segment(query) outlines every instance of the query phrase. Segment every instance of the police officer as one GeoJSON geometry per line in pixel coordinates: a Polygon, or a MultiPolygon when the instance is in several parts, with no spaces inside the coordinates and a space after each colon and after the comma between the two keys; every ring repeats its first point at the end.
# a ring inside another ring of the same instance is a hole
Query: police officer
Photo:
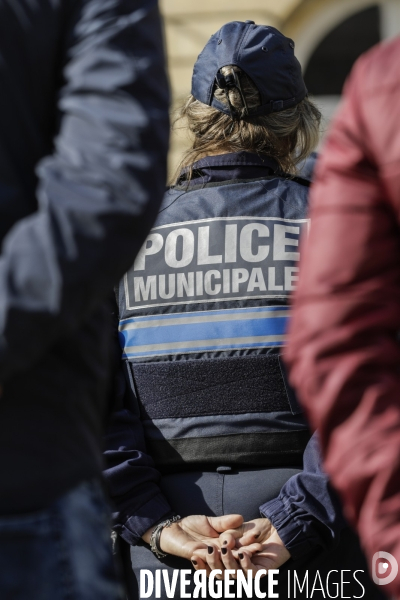
{"type": "MultiPolygon", "coordinates": [[[[228,23],[212,36],[194,66],[192,92],[181,111],[193,136],[193,145],[184,158],[176,181],[166,194],[155,225],[118,290],[120,331],[125,378],[119,382],[119,407],[107,437],[108,480],[116,507],[115,529],[129,545],[125,561],[130,597],[137,597],[141,570],[216,568],[256,569],[282,566],[279,587],[282,597],[287,597],[287,569],[327,573],[333,569],[364,569],[358,580],[350,577],[344,593],[361,597],[363,585],[370,597],[381,597],[371,590],[363,559],[355,541],[345,527],[338,503],[320,466],[316,437],[312,437],[296,400],[287,384],[279,355],[284,342],[289,309],[288,297],[296,284],[300,237],[308,231],[307,206],[309,180],[298,175],[298,167],[311,153],[318,139],[320,113],[308,97],[292,41],[275,29],[249,21],[228,23]],[[242,553],[234,549],[235,539],[242,545],[242,553]]],[[[314,590],[313,598],[325,597],[325,592],[314,590]]],[[[307,597],[305,588],[296,597],[307,597]]],[[[160,597],[167,597],[163,584],[160,597]]],[[[179,597],[179,583],[174,596],[179,597]]]]}

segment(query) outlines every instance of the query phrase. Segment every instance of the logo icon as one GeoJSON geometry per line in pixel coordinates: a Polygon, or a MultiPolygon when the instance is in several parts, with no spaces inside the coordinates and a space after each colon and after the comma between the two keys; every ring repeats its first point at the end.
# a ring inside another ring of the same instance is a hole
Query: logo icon
{"type": "Polygon", "coordinates": [[[379,551],[374,554],[372,560],[372,577],[375,584],[380,585],[386,585],[390,583],[394,580],[398,573],[398,565],[397,561],[394,556],[387,552],[379,551]]]}

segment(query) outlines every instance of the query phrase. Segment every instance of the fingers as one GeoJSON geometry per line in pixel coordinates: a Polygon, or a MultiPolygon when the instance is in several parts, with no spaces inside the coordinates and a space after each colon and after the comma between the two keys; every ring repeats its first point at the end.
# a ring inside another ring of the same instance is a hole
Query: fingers
{"type": "Polygon", "coordinates": [[[230,530],[226,531],[220,535],[219,541],[221,547],[224,547],[232,549],[236,547],[236,539],[241,536],[241,527],[239,527],[238,530],[230,530]]]}
{"type": "Polygon", "coordinates": [[[207,563],[211,570],[220,569],[223,573],[221,575],[216,575],[216,579],[223,579],[224,564],[221,559],[221,556],[219,552],[217,547],[209,545],[207,549],[207,563]]]}
{"type": "MultiPolygon", "coordinates": [[[[240,565],[242,569],[245,573],[252,572],[252,576],[254,577],[256,573],[259,569],[263,568],[265,568],[252,563],[251,555],[250,555],[245,552],[241,550],[238,555],[240,565]]],[[[264,576],[266,575],[262,575],[262,577],[264,576]]]]}
{"type": "Polygon", "coordinates": [[[231,515],[226,515],[218,517],[208,517],[209,523],[217,532],[221,533],[227,530],[233,530],[241,526],[244,520],[242,516],[238,514],[233,514],[231,515]]]}
{"type": "Polygon", "coordinates": [[[267,569],[277,569],[283,565],[290,558],[290,554],[284,546],[279,544],[270,543],[263,545],[262,551],[255,554],[252,559],[254,564],[267,569]]]}
{"type": "Polygon", "coordinates": [[[245,552],[248,554],[252,555],[256,553],[258,553],[262,551],[264,547],[262,544],[256,543],[254,543],[249,545],[240,547],[237,551],[238,552],[245,552]]]}
{"type": "Polygon", "coordinates": [[[239,546],[247,546],[254,543],[263,543],[267,541],[275,530],[272,525],[270,521],[266,518],[258,518],[251,521],[245,522],[243,525],[243,536],[237,540],[236,544],[239,548],[239,546]]]}
{"type": "Polygon", "coordinates": [[[209,577],[211,570],[209,566],[207,564],[202,558],[197,555],[199,554],[195,554],[191,557],[191,561],[193,566],[195,570],[205,570],[206,572],[207,577],[209,577]]]}
{"type": "Polygon", "coordinates": [[[266,519],[255,519],[255,520],[242,523],[240,527],[223,532],[220,537],[221,541],[221,546],[225,545],[232,548],[232,538],[234,538],[236,547],[247,546],[258,541],[262,540],[266,537],[267,529],[269,530],[270,522],[266,519]],[[265,525],[269,526],[266,529],[265,525]]]}
{"type": "Polygon", "coordinates": [[[205,563],[207,563],[207,557],[208,553],[207,548],[208,547],[207,545],[204,549],[202,548],[197,548],[194,550],[193,551],[193,555],[197,555],[195,556],[199,558],[205,563]]]}
{"type": "MultiPolygon", "coordinates": [[[[238,571],[242,571],[246,573],[250,571],[254,575],[260,569],[266,569],[264,562],[266,557],[260,556],[259,560],[254,560],[261,555],[260,550],[261,544],[256,544],[245,549],[241,548],[233,551],[229,548],[223,547],[220,549],[210,544],[206,549],[197,549],[193,554],[191,561],[195,570],[201,569],[205,570],[208,578],[212,570],[217,569],[221,571],[221,575],[216,575],[216,579],[224,579],[224,574],[225,570],[230,570],[236,572],[230,576],[236,580],[238,571]],[[251,552],[257,552],[253,557],[251,552]]],[[[272,563],[269,568],[274,566],[272,563]]]]}
{"type": "Polygon", "coordinates": [[[238,560],[237,561],[232,553],[231,549],[224,547],[222,548],[221,549],[221,560],[223,564],[225,569],[230,570],[235,570],[235,575],[230,576],[235,579],[236,579],[236,573],[239,568],[240,571],[240,566],[238,560]]]}
{"type": "MultiPolygon", "coordinates": [[[[217,579],[224,579],[224,571],[227,569],[232,570],[236,572],[240,568],[239,561],[234,556],[231,550],[227,548],[223,548],[219,549],[213,546],[209,545],[207,550],[199,549],[193,555],[192,559],[196,560],[196,565],[194,564],[195,569],[199,569],[208,568],[207,575],[208,577],[210,570],[219,569],[222,571],[222,575],[216,575],[217,579]]],[[[236,578],[236,575],[232,577],[236,578]]]]}
{"type": "MultiPolygon", "coordinates": [[[[215,545],[209,544],[206,549],[198,549],[192,554],[199,558],[202,562],[208,566],[210,570],[219,569],[224,570],[224,566],[222,562],[221,557],[219,550],[215,545]]],[[[218,579],[222,577],[217,576],[218,579]]]]}
{"type": "Polygon", "coordinates": [[[235,529],[229,529],[220,534],[220,543],[221,547],[225,546],[231,549],[242,544],[237,544],[237,540],[239,540],[242,538],[244,531],[244,525],[240,525],[235,529]]]}
{"type": "Polygon", "coordinates": [[[244,531],[243,535],[237,540],[237,547],[244,546],[249,546],[256,543],[260,539],[264,539],[264,537],[259,529],[255,525],[254,527],[250,525],[250,529],[244,531]]]}

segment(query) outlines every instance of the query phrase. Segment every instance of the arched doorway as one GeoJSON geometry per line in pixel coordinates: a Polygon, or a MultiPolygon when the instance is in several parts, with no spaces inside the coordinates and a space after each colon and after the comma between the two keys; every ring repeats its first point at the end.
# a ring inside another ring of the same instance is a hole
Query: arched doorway
{"type": "Polygon", "coordinates": [[[379,7],[375,5],[358,12],[346,19],[330,31],[322,41],[318,44],[310,58],[304,72],[304,76],[307,88],[312,95],[340,95],[345,81],[354,63],[359,56],[381,40],[380,29],[380,14],[379,7]]]}
{"type": "Polygon", "coordinates": [[[400,32],[400,0],[304,0],[293,12],[285,25],[285,33],[296,41],[296,54],[302,65],[308,90],[314,97],[324,116],[325,124],[329,121],[339,102],[343,85],[356,59],[364,52],[380,41],[388,38],[400,32]]]}

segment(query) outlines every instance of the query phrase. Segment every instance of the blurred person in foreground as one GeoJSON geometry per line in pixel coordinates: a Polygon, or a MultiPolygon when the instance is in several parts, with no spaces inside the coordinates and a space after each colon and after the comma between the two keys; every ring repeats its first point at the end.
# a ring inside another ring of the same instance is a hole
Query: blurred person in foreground
{"type": "MultiPolygon", "coordinates": [[[[299,286],[295,295],[293,320],[291,324],[287,357],[291,378],[314,425],[319,428],[326,467],[344,503],[347,516],[356,527],[369,558],[381,551],[391,553],[400,564],[400,195],[400,38],[378,46],[359,59],[346,85],[343,102],[330,130],[317,171],[311,199],[311,235],[303,247],[299,286]]],[[[396,567],[387,563],[374,577],[387,586],[383,589],[400,599],[400,576],[396,576],[396,567]]]]}
{"type": "MultiPolygon", "coordinates": [[[[191,92],[180,113],[193,137],[174,185],[167,192],[155,224],[135,262],[118,287],[119,313],[124,377],[120,377],[115,412],[106,437],[107,478],[116,508],[115,529],[130,546],[124,546],[124,563],[130,598],[137,598],[141,571],[162,569],[172,578],[173,569],[210,570],[249,572],[281,567],[279,581],[280,598],[288,597],[288,572],[295,569],[300,579],[310,574],[310,592],[317,572],[324,580],[332,569],[367,569],[354,535],[346,527],[339,504],[321,467],[317,437],[312,438],[296,399],[287,387],[279,355],[289,312],[288,298],[296,277],[299,235],[306,229],[309,181],[298,171],[317,143],[320,113],[309,98],[294,51],[294,42],[272,27],[237,21],[225,24],[209,41],[194,66],[191,92]]],[[[365,598],[381,598],[365,574],[357,573],[365,588],[365,598]]],[[[350,577],[344,591],[360,596],[362,586],[350,577]]],[[[312,598],[326,597],[317,582],[312,598]]],[[[179,597],[180,584],[168,597],[179,597]]],[[[309,597],[305,587],[296,597],[309,597]]],[[[194,587],[192,576],[187,591],[194,587]]],[[[160,597],[167,598],[164,586],[160,597]]]]}
{"type": "Polygon", "coordinates": [[[101,465],[100,443],[103,423],[108,411],[107,389],[111,361],[109,311],[105,302],[115,283],[131,263],[153,221],[164,187],[168,129],[168,97],[157,1],[107,0],[0,0],[0,238],[3,242],[0,260],[0,427],[0,598],[5,599],[56,600],[60,598],[115,599],[118,591],[113,572],[107,523],[107,509],[100,481],[101,465]]]}

